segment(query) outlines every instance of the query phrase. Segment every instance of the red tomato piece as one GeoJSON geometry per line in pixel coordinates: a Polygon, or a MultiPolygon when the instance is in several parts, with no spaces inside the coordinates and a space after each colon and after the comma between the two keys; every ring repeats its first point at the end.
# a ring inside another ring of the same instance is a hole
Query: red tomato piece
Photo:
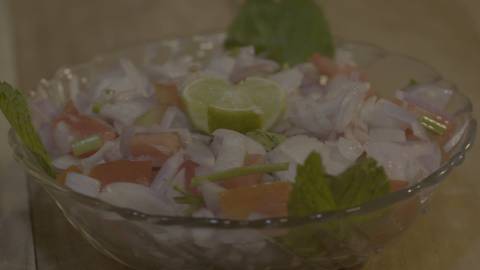
{"type": "Polygon", "coordinates": [[[102,186],[105,186],[111,183],[118,182],[128,182],[150,186],[152,179],[152,161],[148,160],[137,161],[123,160],[118,160],[100,164],[94,167],[90,172],[89,176],[98,180],[102,183],[102,186]]]}

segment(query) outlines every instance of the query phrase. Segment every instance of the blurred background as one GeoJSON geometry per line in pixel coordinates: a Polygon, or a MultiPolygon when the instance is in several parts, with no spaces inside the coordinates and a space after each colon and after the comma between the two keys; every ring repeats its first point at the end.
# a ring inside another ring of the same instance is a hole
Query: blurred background
{"type": "MultiPolygon", "coordinates": [[[[87,61],[98,54],[168,37],[222,31],[228,25],[241,1],[217,0],[83,0],[0,0],[0,80],[8,81],[26,89],[32,89],[41,78],[51,77],[57,68],[87,61]]],[[[475,113],[477,120],[480,97],[480,0],[408,0],[396,1],[374,0],[323,0],[334,34],[347,39],[364,41],[417,58],[432,65],[449,80],[456,82],[459,88],[473,99],[476,109],[475,113]]],[[[6,138],[8,126],[2,116],[0,120],[0,253],[0,269],[124,269],[119,265],[104,257],[91,248],[65,220],[49,198],[33,184],[25,181],[23,174],[11,157],[6,138]]],[[[371,260],[364,270],[477,269],[480,264],[480,218],[478,214],[480,207],[480,184],[477,179],[480,171],[475,165],[478,153],[476,147],[461,169],[454,172],[449,180],[440,187],[428,212],[417,220],[413,226],[382,253],[371,260]]]]}

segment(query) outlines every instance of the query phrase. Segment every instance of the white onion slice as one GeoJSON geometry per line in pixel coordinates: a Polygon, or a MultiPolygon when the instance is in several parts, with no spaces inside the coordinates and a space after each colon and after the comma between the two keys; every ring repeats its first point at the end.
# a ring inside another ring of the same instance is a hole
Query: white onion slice
{"type": "Polygon", "coordinates": [[[220,210],[220,204],[219,202],[220,198],[220,194],[226,189],[214,183],[210,182],[203,182],[198,188],[200,192],[201,192],[207,208],[214,213],[218,214],[220,210]]]}
{"type": "Polygon", "coordinates": [[[337,144],[338,149],[342,156],[351,161],[355,161],[363,152],[363,148],[361,144],[355,140],[349,139],[342,137],[340,137],[337,144]]]}
{"type": "Polygon", "coordinates": [[[406,140],[405,131],[400,129],[384,128],[374,128],[369,130],[369,139],[372,141],[393,142],[405,142],[406,140]]]}
{"type": "Polygon", "coordinates": [[[200,165],[209,166],[214,166],[215,162],[215,157],[213,153],[210,148],[206,145],[203,143],[194,141],[192,142],[186,146],[186,154],[189,156],[191,160],[200,165]]]}
{"type": "Polygon", "coordinates": [[[173,214],[171,206],[156,196],[154,192],[147,187],[142,185],[123,182],[109,184],[105,187],[98,197],[101,200],[117,206],[137,210],[149,214],[164,215],[173,214]]]}
{"type": "Polygon", "coordinates": [[[70,152],[71,150],[71,145],[75,139],[70,129],[65,122],[62,121],[57,124],[55,128],[54,127],[53,136],[54,142],[61,154],[66,154],[70,152]]]}
{"type": "Polygon", "coordinates": [[[71,155],[63,155],[53,160],[52,163],[53,166],[58,169],[65,170],[72,166],[78,166],[80,163],[79,159],[78,159],[71,155]]]}
{"type": "Polygon", "coordinates": [[[167,182],[173,178],[184,161],[184,151],[179,151],[171,156],[163,165],[159,171],[151,184],[151,188],[158,191],[162,191],[166,188],[168,184],[167,182]]]}
{"type": "Polygon", "coordinates": [[[90,197],[97,197],[100,191],[101,185],[99,181],[95,179],[82,174],[72,172],[67,174],[65,181],[65,186],[66,186],[77,192],[90,197]]]}
{"type": "Polygon", "coordinates": [[[80,161],[84,172],[87,173],[96,165],[104,161],[105,155],[106,153],[112,149],[115,145],[116,144],[111,141],[106,141],[100,149],[92,155],[80,161]]]}
{"type": "Polygon", "coordinates": [[[293,69],[288,69],[277,73],[269,77],[270,79],[275,81],[285,90],[287,94],[291,93],[295,91],[299,88],[302,83],[303,78],[303,74],[296,68],[291,68],[293,69]]]}

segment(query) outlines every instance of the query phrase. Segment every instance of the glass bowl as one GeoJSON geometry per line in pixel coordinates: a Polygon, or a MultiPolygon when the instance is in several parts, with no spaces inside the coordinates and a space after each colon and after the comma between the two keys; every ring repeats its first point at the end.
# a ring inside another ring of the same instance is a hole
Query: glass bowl
{"type": "MultiPolygon", "coordinates": [[[[433,190],[451,171],[463,161],[466,151],[472,146],[475,136],[476,122],[471,115],[472,107],[470,101],[447,82],[431,67],[411,58],[390,52],[365,43],[347,41],[337,38],[337,47],[351,51],[360,68],[366,73],[374,88],[383,96],[393,96],[395,90],[403,88],[413,79],[421,83],[432,83],[453,89],[454,93],[447,109],[458,128],[456,145],[447,153],[449,157],[438,170],[417,184],[352,209],[314,214],[303,218],[290,217],[240,221],[223,219],[149,215],[131,209],[121,208],[74,192],[60,185],[43,171],[33,156],[18,139],[14,131],[10,130],[10,144],[14,151],[15,158],[25,167],[28,173],[46,189],[71,224],[97,249],[108,256],[135,269],[336,269],[352,269],[361,266],[373,252],[377,252],[392,239],[404,231],[425,206],[433,190]]],[[[119,68],[120,59],[128,59],[148,74],[152,72],[151,67],[177,57],[190,57],[201,66],[212,53],[222,45],[225,34],[212,34],[162,41],[96,58],[92,61],[78,66],[60,69],[51,80],[42,80],[37,91],[43,91],[57,100],[66,100],[74,83],[82,92],[97,81],[100,76],[119,68]]]]}

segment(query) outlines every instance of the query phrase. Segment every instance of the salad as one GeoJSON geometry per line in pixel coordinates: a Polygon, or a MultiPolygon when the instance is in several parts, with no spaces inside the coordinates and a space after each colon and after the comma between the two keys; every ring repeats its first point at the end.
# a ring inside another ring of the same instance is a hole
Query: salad
{"type": "Polygon", "coordinates": [[[405,82],[406,87],[397,91],[395,99],[379,96],[348,50],[336,49],[321,10],[311,1],[247,1],[230,28],[224,48],[216,50],[206,63],[198,63],[188,56],[172,59],[159,66],[153,65],[140,69],[127,59],[121,59],[119,69],[102,75],[84,92],[74,85],[69,96],[52,99],[51,93],[39,92],[27,100],[21,93],[5,83],[0,84],[0,106],[21,139],[57,183],[76,192],[122,207],[134,209],[149,214],[215,217],[239,220],[291,216],[305,216],[320,212],[354,207],[416,183],[438,169],[458,140],[460,127],[456,127],[446,109],[453,91],[431,84],[405,82]]]}

